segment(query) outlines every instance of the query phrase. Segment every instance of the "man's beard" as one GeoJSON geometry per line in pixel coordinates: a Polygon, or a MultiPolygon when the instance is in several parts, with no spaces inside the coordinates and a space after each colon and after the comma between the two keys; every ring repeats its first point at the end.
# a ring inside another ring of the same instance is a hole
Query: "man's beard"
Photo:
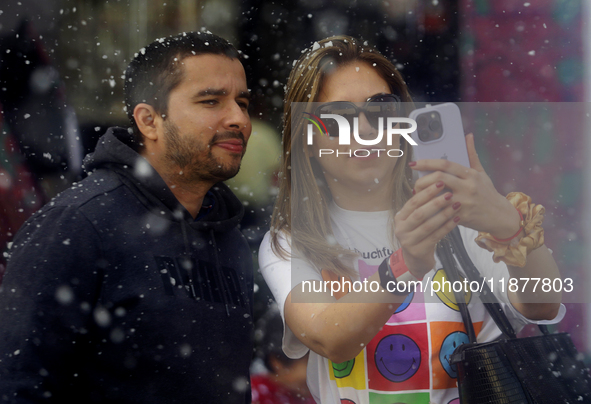
{"type": "Polygon", "coordinates": [[[209,143],[200,143],[198,136],[194,137],[181,137],[178,127],[171,121],[167,120],[164,122],[166,149],[164,157],[168,166],[174,170],[178,170],[174,175],[183,179],[183,182],[190,183],[202,181],[224,181],[233,177],[237,174],[240,168],[240,163],[246,147],[245,139],[241,132],[232,132],[216,133],[209,143]],[[213,144],[225,139],[240,139],[244,145],[244,150],[241,157],[235,156],[232,162],[224,165],[213,156],[212,150],[213,144]]]}

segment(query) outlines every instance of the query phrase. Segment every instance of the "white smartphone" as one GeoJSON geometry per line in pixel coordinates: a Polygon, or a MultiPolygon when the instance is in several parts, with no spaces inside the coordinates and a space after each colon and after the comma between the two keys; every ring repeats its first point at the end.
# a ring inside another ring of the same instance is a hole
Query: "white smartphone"
{"type": "MultiPolygon", "coordinates": [[[[410,135],[417,144],[417,146],[413,146],[413,160],[428,159],[446,159],[468,167],[470,167],[463,126],[460,111],[457,105],[453,103],[444,103],[414,110],[410,113],[409,117],[417,122],[417,130],[410,135]]],[[[423,171],[418,173],[420,178],[430,172],[423,171]]]]}

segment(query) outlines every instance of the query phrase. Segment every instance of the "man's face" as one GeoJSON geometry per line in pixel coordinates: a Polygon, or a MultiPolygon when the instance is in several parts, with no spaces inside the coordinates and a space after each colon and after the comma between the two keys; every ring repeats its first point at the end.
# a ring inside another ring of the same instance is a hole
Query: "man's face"
{"type": "Polygon", "coordinates": [[[168,113],[164,121],[164,141],[163,162],[170,172],[190,183],[201,181],[222,181],[237,175],[252,129],[248,112],[249,98],[245,74],[242,64],[238,60],[219,55],[200,55],[183,58],[183,78],[180,84],[169,93],[168,113]]]}

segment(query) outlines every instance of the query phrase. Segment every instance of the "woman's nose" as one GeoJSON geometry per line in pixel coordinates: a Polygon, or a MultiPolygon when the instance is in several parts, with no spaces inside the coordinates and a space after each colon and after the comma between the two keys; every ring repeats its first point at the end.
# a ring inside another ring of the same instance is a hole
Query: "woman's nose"
{"type": "Polygon", "coordinates": [[[378,128],[375,128],[371,125],[364,112],[361,112],[358,117],[358,132],[360,137],[365,138],[375,138],[378,132],[378,128]]]}

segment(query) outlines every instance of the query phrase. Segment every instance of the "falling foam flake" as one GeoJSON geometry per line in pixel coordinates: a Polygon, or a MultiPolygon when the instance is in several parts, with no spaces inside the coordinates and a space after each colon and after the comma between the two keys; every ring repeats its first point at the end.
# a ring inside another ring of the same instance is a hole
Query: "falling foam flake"
{"type": "Polygon", "coordinates": [[[188,343],[184,343],[186,344],[183,344],[179,347],[180,351],[182,357],[187,358],[192,355],[192,347],[188,343]]]}
{"type": "Polygon", "coordinates": [[[234,390],[241,393],[246,391],[249,385],[248,380],[244,377],[237,377],[233,382],[233,386],[234,390]]]}
{"type": "Polygon", "coordinates": [[[67,305],[71,303],[74,299],[74,295],[73,291],[70,286],[66,285],[63,285],[57,288],[56,292],[55,297],[58,302],[63,305],[67,305]]]}
{"type": "Polygon", "coordinates": [[[111,316],[109,312],[104,308],[99,307],[95,309],[94,314],[94,318],[97,324],[101,327],[107,327],[110,325],[111,321],[111,316]]]}
{"type": "Polygon", "coordinates": [[[112,330],[110,334],[110,338],[113,343],[117,344],[123,342],[125,338],[125,333],[121,328],[117,327],[112,330]]]}
{"type": "Polygon", "coordinates": [[[152,172],[150,164],[144,159],[142,158],[138,158],[135,165],[134,172],[135,176],[139,178],[144,178],[150,176],[152,172]]]}
{"type": "Polygon", "coordinates": [[[314,51],[320,48],[320,44],[319,46],[318,42],[314,42],[314,43],[312,47],[312,51],[314,51]]]}
{"type": "Polygon", "coordinates": [[[528,55],[531,56],[535,56],[535,50],[532,50],[528,52],[528,55]]]}

